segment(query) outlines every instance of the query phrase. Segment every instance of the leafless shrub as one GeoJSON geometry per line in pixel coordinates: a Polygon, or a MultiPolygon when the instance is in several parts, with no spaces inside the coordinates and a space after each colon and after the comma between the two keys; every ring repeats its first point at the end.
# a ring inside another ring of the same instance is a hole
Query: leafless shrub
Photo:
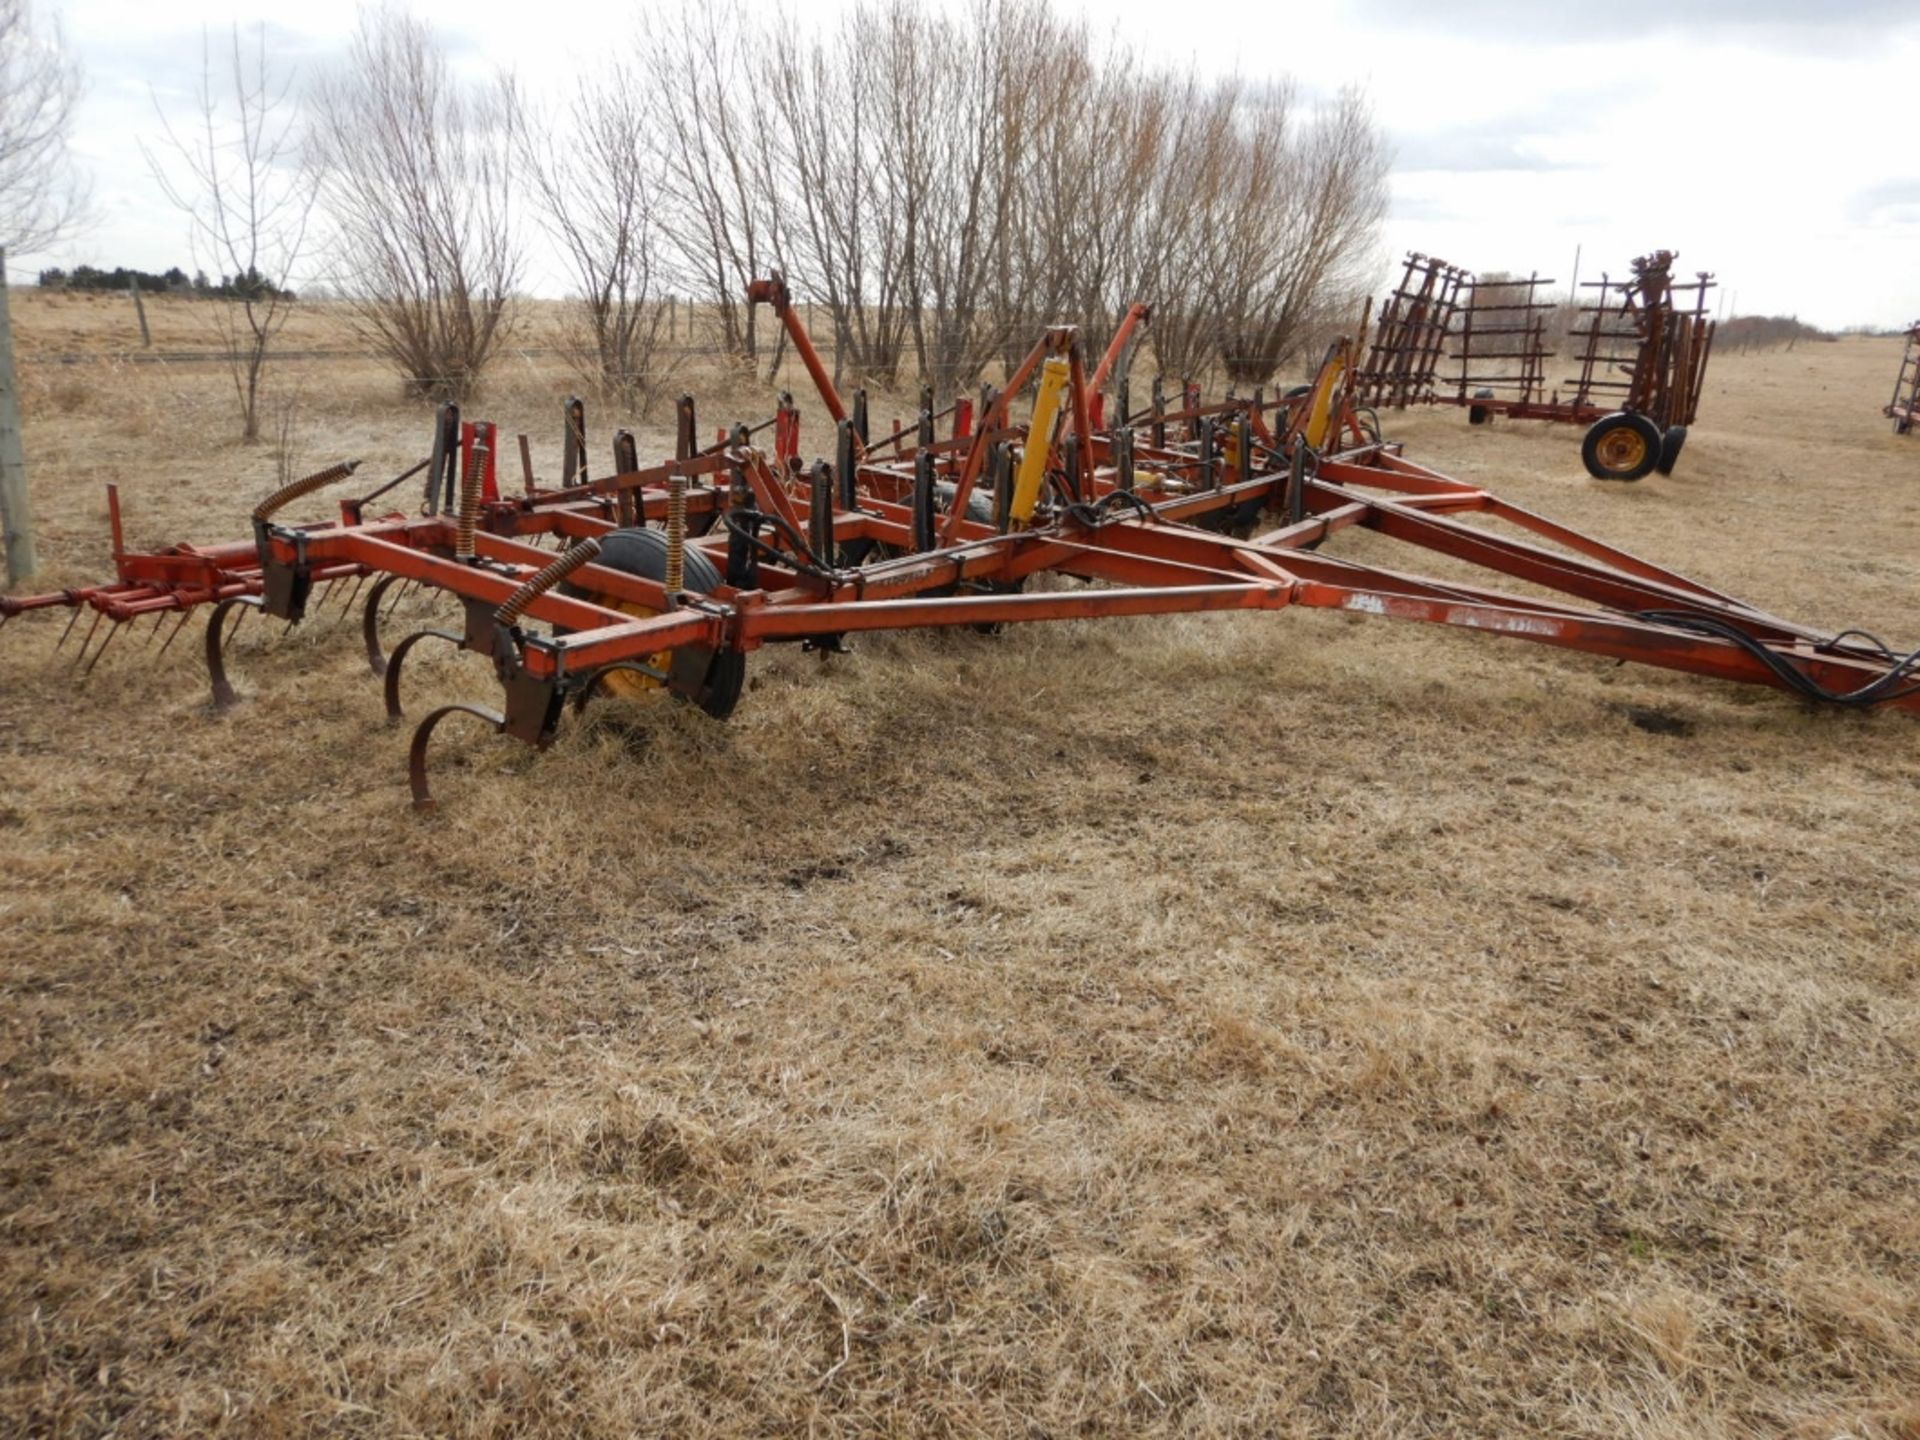
{"type": "Polygon", "coordinates": [[[276,83],[267,60],[265,24],[257,26],[252,46],[244,46],[237,25],[231,30],[231,73],[216,84],[212,44],[203,30],[203,59],[191,128],[176,128],[161,110],[167,155],[142,144],[143,153],[165,195],[188,217],[193,262],[228,279],[197,307],[227,359],[241,414],[243,441],[253,444],[260,436],[259,400],[272,342],[287,321],[296,296],[285,286],[303,251],[313,204],[313,188],[296,163],[297,144],[285,81],[276,83]]]}
{"type": "Polygon", "coordinates": [[[1165,134],[1166,149],[1154,164],[1157,175],[1177,177],[1178,198],[1168,196],[1160,203],[1189,205],[1197,223],[1178,234],[1180,248],[1154,276],[1157,282],[1152,345],[1160,369],[1175,377],[1195,377],[1210,368],[1220,351],[1221,329],[1210,271],[1221,262],[1225,238],[1215,233],[1214,220],[1226,208],[1235,187],[1235,112],[1239,103],[1238,85],[1222,85],[1188,95],[1190,110],[1182,124],[1165,134]]]}
{"type": "Polygon", "coordinates": [[[302,419],[302,389],[296,385],[284,393],[277,393],[273,406],[274,454],[277,484],[284,485],[306,472],[304,462],[307,445],[302,419]]]}
{"type": "Polygon", "coordinates": [[[1122,51],[1096,59],[1082,44],[1082,53],[1059,62],[1067,71],[1066,83],[1044,87],[1045,102],[1032,124],[1037,135],[1007,245],[1017,258],[1012,270],[1025,281],[1025,295],[1000,301],[1023,333],[1048,319],[1073,319],[1100,345],[1129,304],[1141,300],[1160,305],[1177,333],[1181,307],[1168,305],[1190,266],[1192,233],[1206,213],[1190,188],[1192,177],[1169,162],[1192,151],[1189,135],[1207,124],[1209,107],[1201,84],[1192,73],[1159,73],[1122,51]]]}
{"type": "Polygon", "coordinates": [[[1042,324],[1078,322],[1097,347],[1131,301],[1155,304],[1153,344],[1162,367],[1189,376],[1223,364],[1236,382],[1267,380],[1327,304],[1356,309],[1384,202],[1385,156],[1364,102],[1352,92],[1310,111],[1285,90],[1207,81],[1092,42],[1086,22],[1061,18],[1046,0],[974,0],[955,14],[912,0],[877,0],[854,11],[836,33],[804,39],[766,28],[738,8],[687,8],[650,20],[644,67],[662,138],[654,158],[672,217],[668,227],[675,270],[714,311],[725,349],[752,357],[756,339],[741,294],[746,281],[775,263],[829,310],[837,349],[859,375],[892,384],[909,358],[921,377],[943,388],[965,386],[995,360],[1012,366],[1042,324]]]}
{"type": "Polygon", "coordinates": [[[80,66],[65,54],[57,25],[37,25],[30,0],[0,0],[0,248],[19,255],[42,250],[69,233],[83,220],[87,198],[85,185],[68,166],[67,146],[82,85],[80,66]]]}
{"type": "Polygon", "coordinates": [[[1353,93],[1305,115],[1285,87],[1255,90],[1235,81],[1208,84],[1194,75],[1155,70],[1122,53],[1094,57],[1083,48],[1067,102],[1047,111],[1023,189],[1023,219],[1010,238],[1029,274],[1027,304],[1077,321],[1095,338],[1106,335],[1127,303],[1139,299],[1155,304],[1152,346],[1163,371],[1191,377],[1223,364],[1231,381],[1263,384],[1333,310],[1350,330],[1372,256],[1372,238],[1384,206],[1385,159],[1367,109],[1353,93]]]}
{"type": "Polygon", "coordinates": [[[795,286],[821,299],[831,316],[835,355],[859,377],[889,387],[896,384],[905,349],[912,296],[906,271],[912,209],[899,194],[903,176],[890,164],[893,112],[871,82],[875,60],[869,47],[881,21],[871,8],[861,7],[848,16],[833,35],[816,35],[807,44],[772,46],[767,56],[770,87],[778,115],[782,166],[791,179],[792,243],[788,258],[795,286]]]}
{"type": "Polygon", "coordinates": [[[1270,379],[1291,350],[1317,299],[1338,295],[1357,296],[1373,262],[1371,238],[1384,211],[1386,159],[1366,105],[1357,92],[1345,91],[1331,104],[1302,120],[1285,88],[1250,95],[1236,110],[1227,186],[1207,232],[1217,241],[1208,298],[1220,324],[1220,357],[1231,381],[1260,385],[1270,379]]]}
{"type": "Polygon", "coordinates": [[[738,5],[707,5],[685,0],[677,11],[649,14],[639,58],[649,131],[656,139],[649,162],[656,167],[664,208],[663,234],[677,276],[698,300],[713,307],[725,351],[751,361],[758,353],[754,318],[744,299],[746,284],[783,260],[778,242],[786,206],[774,184],[775,136],[774,95],[762,81],[767,72],[765,34],[738,5]]]}
{"type": "Polygon", "coordinates": [[[1838,339],[1835,335],[1799,321],[1797,317],[1748,315],[1734,317],[1721,323],[1718,328],[1716,344],[1723,349],[1731,347],[1736,352],[1743,353],[1749,350],[1769,350],[1783,346],[1790,351],[1799,341],[1830,342],[1838,339]]]}
{"type": "Polygon", "coordinates": [[[636,90],[609,75],[579,90],[562,125],[546,117],[522,130],[524,166],[547,228],[557,243],[578,293],[567,303],[559,338],[567,357],[596,390],[634,414],[644,410],[661,383],[662,346],[668,313],[660,295],[660,185],[654,168],[643,162],[651,115],[636,90]]]}
{"type": "Polygon", "coordinates": [[[457,82],[427,25],[399,8],[364,12],[345,67],[326,77],[316,90],[313,147],[322,209],[334,228],[336,281],[350,298],[363,339],[398,368],[410,386],[424,395],[462,397],[477,383],[511,325],[510,297],[522,274],[524,251],[510,203],[519,99],[505,76],[485,87],[457,82]]]}

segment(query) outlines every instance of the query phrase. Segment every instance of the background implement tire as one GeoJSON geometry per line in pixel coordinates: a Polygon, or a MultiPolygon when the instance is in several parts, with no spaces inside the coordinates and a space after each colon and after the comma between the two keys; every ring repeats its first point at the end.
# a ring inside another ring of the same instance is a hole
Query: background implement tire
{"type": "MultiPolygon", "coordinates": [[[[745,680],[745,654],[737,650],[684,646],[647,657],[649,663],[673,676],[673,690],[717,720],[728,718],[738,702],[745,680]]],[[[666,573],[667,541],[664,531],[646,528],[626,528],[603,535],[596,565],[648,580],[663,581],[666,573]]],[[[720,574],[705,554],[688,544],[683,551],[683,581],[686,591],[712,594],[722,583],[720,574]]],[[[600,681],[605,693],[631,700],[644,700],[663,688],[658,681],[632,671],[612,671],[600,681]]],[[[566,584],[562,592],[629,615],[647,616],[659,613],[640,604],[594,593],[589,587],[566,584]]]]}
{"type": "Polygon", "coordinates": [[[1604,416],[1590,427],[1583,441],[1582,457],[1588,471],[1593,477],[1606,480],[1637,481],[1652,471],[1659,458],[1664,437],[1658,427],[1644,415],[1623,411],[1604,416]]]}
{"type": "MultiPolygon", "coordinates": [[[[1468,420],[1470,425],[1484,425],[1492,419],[1493,413],[1489,407],[1477,404],[1468,406],[1468,420]]],[[[1480,389],[1475,392],[1474,400],[1490,400],[1494,398],[1494,391],[1490,389],[1480,389]]]]}
{"type": "Polygon", "coordinates": [[[1688,432],[1686,426],[1677,424],[1668,427],[1663,437],[1656,468],[1661,475],[1670,476],[1686,441],[1688,432]]]}

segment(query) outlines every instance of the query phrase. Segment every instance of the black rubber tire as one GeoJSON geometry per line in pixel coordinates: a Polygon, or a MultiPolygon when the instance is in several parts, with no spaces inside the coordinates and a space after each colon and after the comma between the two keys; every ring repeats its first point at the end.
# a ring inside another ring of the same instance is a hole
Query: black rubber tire
{"type": "Polygon", "coordinates": [[[1311,393],[1312,387],[1310,383],[1293,386],[1284,392],[1281,398],[1287,400],[1297,399],[1311,393]]]}
{"type": "Polygon", "coordinates": [[[1590,475],[1601,480],[1638,481],[1653,470],[1659,458],[1664,437],[1659,428],[1646,416],[1635,412],[1621,411],[1604,416],[1588,429],[1582,443],[1582,458],[1590,475]]]}
{"type": "MultiPolygon", "coordinates": [[[[601,551],[594,564],[644,579],[660,582],[666,575],[667,539],[664,531],[647,528],[629,528],[612,531],[601,538],[601,551]]],[[[705,652],[709,657],[696,695],[682,696],[716,719],[726,719],[737,705],[745,683],[745,654],[730,648],[708,653],[697,647],[687,647],[695,657],[705,652]]],[[[722,585],[722,577],[707,555],[690,545],[683,550],[683,582],[687,591],[711,594],[722,585]]],[[[571,584],[563,584],[563,593],[584,598],[588,592],[571,584]]],[[[681,652],[676,650],[674,668],[677,675],[682,664],[681,652]]]]}
{"type": "MultiPolygon", "coordinates": [[[[1468,422],[1475,426],[1487,424],[1493,417],[1493,412],[1489,407],[1475,404],[1468,407],[1468,422]]],[[[1482,389],[1475,392],[1473,399],[1482,400],[1495,398],[1492,389],[1482,389]]]]}
{"type": "Polygon", "coordinates": [[[1670,476],[1687,439],[1687,426],[1676,424],[1667,427],[1662,440],[1655,469],[1663,476],[1670,476]]]}

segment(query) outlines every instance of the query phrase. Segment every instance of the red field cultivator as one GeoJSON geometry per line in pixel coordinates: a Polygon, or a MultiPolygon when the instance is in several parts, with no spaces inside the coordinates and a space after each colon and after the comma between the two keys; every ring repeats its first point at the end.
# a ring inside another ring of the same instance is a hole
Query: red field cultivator
{"type": "Polygon", "coordinates": [[[1410,254],[1400,283],[1387,299],[1356,388],[1361,404],[1397,408],[1423,403],[1460,405],[1475,425],[1499,416],[1587,425],[1582,459],[1595,478],[1636,481],[1655,469],[1670,475],[1695,416],[1714,331],[1705,309],[1712,276],[1701,271],[1691,283],[1673,282],[1673,252],[1661,251],[1634,260],[1631,280],[1588,282],[1597,298],[1578,312],[1567,338],[1575,372],[1559,387],[1547,375],[1561,348],[1554,327],[1561,306],[1549,297],[1550,278],[1481,279],[1432,257],[1410,254]],[[1443,359],[1458,366],[1450,375],[1440,375],[1443,359]]]}
{"type": "Polygon", "coordinates": [[[1909,434],[1920,417],[1920,321],[1907,330],[1902,359],[1892,398],[1882,412],[1893,421],[1895,434],[1909,434]]]}
{"type": "Polygon", "coordinates": [[[675,457],[643,467],[628,432],[614,435],[612,473],[586,477],[583,414],[569,405],[569,483],[504,494],[494,480],[495,432],[444,412],[431,457],[323,522],[288,523],[283,508],[354,473],[343,464],[281,488],[258,505],[250,540],[134,555],[115,543],[118,580],[100,588],[0,601],[6,616],[63,606],[111,627],[208,608],[205,648],[217,706],[235,699],[222,660],[230,614],[252,608],[294,623],[320,607],[318,586],[371,582],[362,613],[368,658],[397,720],[406,655],[428,641],[473,651],[492,662],[501,702],[440,704],[416,723],[408,756],[414,800],[429,807],[428,743],[442,721],[461,714],[537,747],[550,743],[567,710],[604,693],[641,701],[665,691],[722,718],[739,702],[749,653],[776,642],[836,651],[850,632],[1208,611],[1276,610],[1299,605],[1441,624],[1783,689],[1834,705],[1920,707],[1920,652],[1902,657],[1858,632],[1831,636],[1791,623],[1415,463],[1367,434],[1353,412],[1352,342],[1335,344],[1307,394],[1104,415],[1097,387],[1125,335],[1091,375],[1074,329],[1049,329],[999,390],[952,408],[944,436],[929,406],[914,425],[875,442],[842,404],[778,278],[754,285],[751,298],[774,308],[835,422],[834,461],[801,462],[798,412],[785,402],[771,420],[698,448],[691,400],[682,400],[675,457]],[[1334,557],[1319,548],[1356,526],[1548,594],[1522,594],[1334,557]],[[463,624],[417,630],[384,651],[378,626],[393,586],[422,585],[460,598],[463,624]],[[419,513],[377,513],[381,496],[425,473],[419,513]]]}

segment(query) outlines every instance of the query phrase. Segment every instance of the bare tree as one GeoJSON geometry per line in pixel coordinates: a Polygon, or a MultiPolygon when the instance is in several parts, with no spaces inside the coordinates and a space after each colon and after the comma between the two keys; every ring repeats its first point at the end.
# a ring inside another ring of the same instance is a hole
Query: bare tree
{"type": "Polygon", "coordinates": [[[1084,43],[1078,33],[1054,20],[1044,0],[974,0],[959,21],[925,12],[906,0],[890,9],[888,86],[910,225],[907,269],[917,301],[911,327],[920,371],[939,387],[965,385],[1006,348],[1008,317],[994,301],[1008,290],[1008,250],[1032,115],[1054,79],[1059,56],[1084,43]]]}
{"type": "Polygon", "coordinates": [[[863,376],[891,384],[907,362],[940,387],[965,385],[996,358],[1011,366],[1044,324],[1075,320],[1098,346],[1131,301],[1155,305],[1152,343],[1164,368],[1192,377],[1226,360],[1235,379],[1268,377],[1326,306],[1343,306],[1370,254],[1382,206],[1384,163],[1374,126],[1354,95],[1304,116],[1287,93],[1172,71],[1120,50],[1096,51],[1086,21],[1060,17],[1048,0],[971,0],[956,12],[915,0],[864,0],[833,34],[797,39],[756,20],[734,0],[716,9],[683,8],[654,18],[644,45],[647,97],[659,117],[658,161],[671,216],[665,228],[678,270],[711,303],[727,348],[752,354],[751,317],[739,301],[743,281],[777,263],[828,309],[843,354],[863,376]]]}
{"type": "Polygon", "coordinates": [[[1361,292],[1375,262],[1372,241],[1385,208],[1387,159],[1365,103],[1356,92],[1347,91],[1304,123],[1297,122],[1287,90],[1275,89],[1253,95],[1240,109],[1233,153],[1235,182],[1211,229],[1220,241],[1210,299],[1221,325],[1221,357],[1230,380],[1258,384],[1270,379],[1290,353],[1317,304],[1350,300],[1361,292]]]}
{"type": "Polygon", "coordinates": [[[321,210],[334,228],[334,279],[351,302],[361,334],[422,394],[461,398],[477,383],[512,322],[510,302],[524,266],[524,250],[511,205],[519,100],[506,76],[479,88],[456,81],[428,26],[400,8],[364,11],[346,65],[317,86],[311,144],[321,210]]]}
{"type": "Polygon", "coordinates": [[[835,331],[835,353],[861,377],[888,387],[896,382],[905,347],[911,302],[905,270],[907,231],[905,207],[896,202],[899,177],[892,167],[888,109],[871,81],[868,40],[882,28],[875,10],[863,6],[844,18],[836,35],[814,37],[807,45],[777,44],[767,49],[769,83],[780,123],[782,171],[791,179],[792,244],[789,258],[794,283],[825,302],[835,331]]]}
{"type": "Polygon", "coordinates": [[[675,12],[649,14],[640,56],[659,173],[670,212],[666,234],[681,276],[718,317],[724,348],[751,361],[758,351],[753,311],[744,301],[747,282],[782,264],[782,197],[772,183],[777,129],[774,98],[763,84],[765,37],[740,5],[683,2],[675,12]]]}
{"type": "Polygon", "coordinates": [[[1151,344],[1160,369],[1175,378],[1195,378],[1211,367],[1220,350],[1220,320],[1213,291],[1226,242],[1219,227],[1241,180],[1235,118],[1241,102],[1241,86],[1230,81],[1207,88],[1195,84],[1183,98],[1184,110],[1178,124],[1163,129],[1160,181],[1164,188],[1143,242],[1168,257],[1160,267],[1141,261],[1155,306],[1151,344]],[[1165,213],[1173,206],[1186,207],[1186,220],[1165,213]]]}
{"type": "Polygon", "coordinates": [[[1157,73],[1123,51],[1097,57],[1089,53],[1056,61],[1069,74],[1068,84],[1047,87],[1048,103],[1033,125],[1037,139],[1020,188],[1021,212],[1011,227],[1009,245],[1028,274],[1024,332],[1047,319],[1074,319],[1098,349],[1130,303],[1154,302],[1176,340],[1184,316],[1177,297],[1196,277],[1194,233],[1207,216],[1204,166],[1197,175],[1175,160],[1194,153],[1188,132],[1203,132],[1210,114],[1206,91],[1193,73],[1157,73]]]}
{"type": "Polygon", "coordinates": [[[200,310],[227,359],[241,413],[243,441],[252,444],[260,438],[260,393],[273,341],[290,316],[295,297],[287,284],[304,248],[314,192],[297,162],[297,145],[286,80],[276,82],[268,62],[264,23],[246,47],[236,25],[231,34],[230,72],[216,84],[212,44],[203,29],[203,60],[191,128],[177,128],[159,110],[169,152],[165,157],[143,143],[142,152],[167,198],[188,216],[193,262],[222,276],[221,284],[200,310]]]}
{"type": "Polygon", "coordinates": [[[637,90],[611,74],[578,90],[563,125],[547,117],[523,129],[523,161],[545,225],[558,245],[579,293],[566,304],[561,339],[571,361],[604,393],[635,413],[644,409],[660,382],[661,341],[668,314],[659,297],[661,187],[646,145],[652,118],[637,90]]]}
{"type": "Polygon", "coordinates": [[[65,55],[57,26],[37,26],[30,0],[0,0],[0,247],[17,255],[43,250],[73,230],[85,218],[86,188],[69,166],[67,148],[82,82],[79,66],[65,55]]]}

